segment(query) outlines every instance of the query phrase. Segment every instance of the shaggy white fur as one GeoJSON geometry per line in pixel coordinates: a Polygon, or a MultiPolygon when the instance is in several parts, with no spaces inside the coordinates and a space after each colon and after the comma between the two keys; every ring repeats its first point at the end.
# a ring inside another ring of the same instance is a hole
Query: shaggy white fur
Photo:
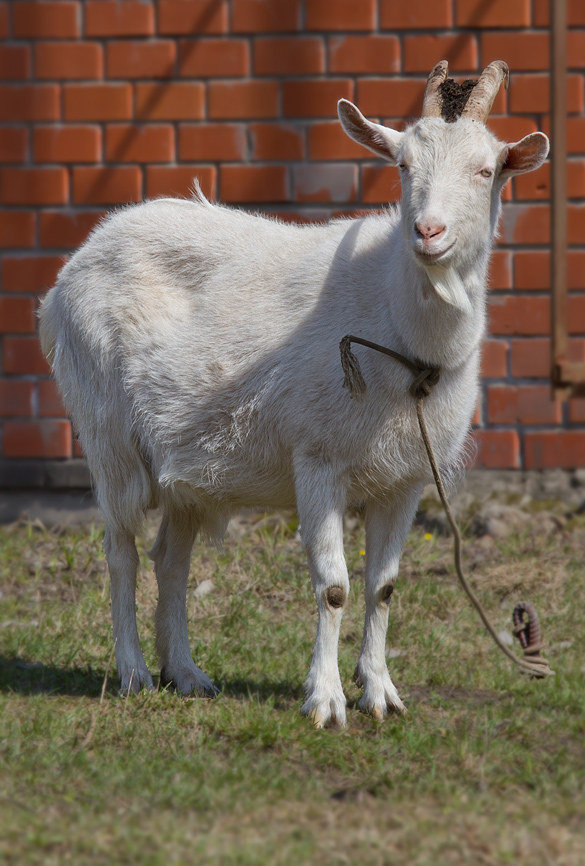
{"type": "Polygon", "coordinates": [[[399,556],[429,472],[418,430],[408,371],[360,345],[355,349],[368,386],[367,398],[359,403],[343,389],[338,342],[350,332],[442,369],[441,379],[424,406],[438,462],[447,472],[460,464],[475,403],[485,312],[486,272],[500,206],[500,189],[511,174],[536,168],[546,157],[548,141],[539,133],[510,146],[503,145],[479,122],[463,119],[449,125],[439,118],[424,118],[402,133],[368,122],[351,103],[340,102],[340,118],[348,134],[400,168],[403,193],[402,209],[327,225],[299,227],[211,204],[198,192],[192,201],[161,199],[124,209],[106,218],[63,269],[40,310],[42,343],[81,439],[107,525],[105,546],[111,577],[112,611],[118,670],[123,690],[153,686],[139,645],[135,615],[136,548],[134,538],[147,508],[159,505],[164,515],[152,554],[160,590],[155,625],[163,681],[172,681],[182,693],[214,693],[214,685],[191,659],[185,605],[190,549],[198,532],[219,540],[233,511],[242,507],[297,507],[320,617],[303,710],[319,725],[345,722],[345,700],[337,666],[337,636],[349,585],[343,549],[342,520],[347,505],[364,504],[366,516],[366,619],[356,678],[364,689],[360,706],[378,717],[403,706],[387,671],[384,653],[390,591],[398,572],[399,556]],[[440,227],[433,237],[421,237],[413,228],[422,223],[440,227]]]}

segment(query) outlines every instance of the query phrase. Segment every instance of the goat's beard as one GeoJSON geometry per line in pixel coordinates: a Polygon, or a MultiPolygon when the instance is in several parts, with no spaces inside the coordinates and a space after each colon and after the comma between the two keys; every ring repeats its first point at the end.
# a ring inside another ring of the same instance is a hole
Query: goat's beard
{"type": "Polygon", "coordinates": [[[458,272],[452,267],[444,267],[439,264],[434,264],[423,267],[435,291],[444,301],[462,312],[471,312],[471,303],[464,284],[458,272]]]}

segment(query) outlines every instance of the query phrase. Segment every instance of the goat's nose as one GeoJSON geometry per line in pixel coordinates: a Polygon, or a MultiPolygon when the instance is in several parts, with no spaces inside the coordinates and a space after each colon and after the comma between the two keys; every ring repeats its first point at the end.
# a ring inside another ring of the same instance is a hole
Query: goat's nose
{"type": "Polygon", "coordinates": [[[415,231],[417,236],[425,241],[437,240],[446,232],[446,226],[437,223],[423,222],[415,222],[415,231]]]}

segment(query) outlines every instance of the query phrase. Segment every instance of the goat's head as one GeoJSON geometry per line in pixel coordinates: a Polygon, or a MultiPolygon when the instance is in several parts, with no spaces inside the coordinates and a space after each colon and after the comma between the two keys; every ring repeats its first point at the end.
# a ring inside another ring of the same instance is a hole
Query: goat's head
{"type": "MultiPolygon", "coordinates": [[[[448,78],[448,63],[443,61],[434,67],[428,78],[421,119],[403,132],[366,120],[352,103],[344,99],[339,101],[338,112],[343,128],[351,138],[399,168],[402,187],[402,224],[406,239],[414,257],[427,271],[433,283],[437,271],[449,270],[463,275],[479,261],[486,262],[490,250],[499,212],[501,190],[511,176],[537,169],[548,155],[549,141],[543,133],[533,132],[514,144],[501,143],[486,127],[485,123],[501,83],[508,84],[508,67],[503,61],[493,61],[483,72],[479,80],[458,85],[448,78]]],[[[458,306],[458,301],[447,288],[444,298],[458,306]]]]}

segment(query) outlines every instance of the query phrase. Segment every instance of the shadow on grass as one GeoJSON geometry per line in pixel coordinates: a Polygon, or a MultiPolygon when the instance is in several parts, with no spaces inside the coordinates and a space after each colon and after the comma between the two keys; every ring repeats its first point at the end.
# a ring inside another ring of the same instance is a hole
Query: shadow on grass
{"type": "MultiPolygon", "coordinates": [[[[0,656],[0,692],[24,695],[49,694],[82,697],[100,697],[106,670],[96,670],[89,666],[85,668],[74,667],[64,668],[20,658],[8,658],[0,656]]],[[[119,692],[115,671],[110,673],[106,689],[107,693],[115,695],[119,692]]]]}
{"type": "Polygon", "coordinates": [[[274,699],[276,705],[305,698],[302,684],[286,680],[277,681],[269,679],[258,680],[245,678],[233,678],[231,679],[224,679],[217,683],[221,693],[227,697],[238,699],[254,699],[264,702],[269,699],[274,699]]]}

